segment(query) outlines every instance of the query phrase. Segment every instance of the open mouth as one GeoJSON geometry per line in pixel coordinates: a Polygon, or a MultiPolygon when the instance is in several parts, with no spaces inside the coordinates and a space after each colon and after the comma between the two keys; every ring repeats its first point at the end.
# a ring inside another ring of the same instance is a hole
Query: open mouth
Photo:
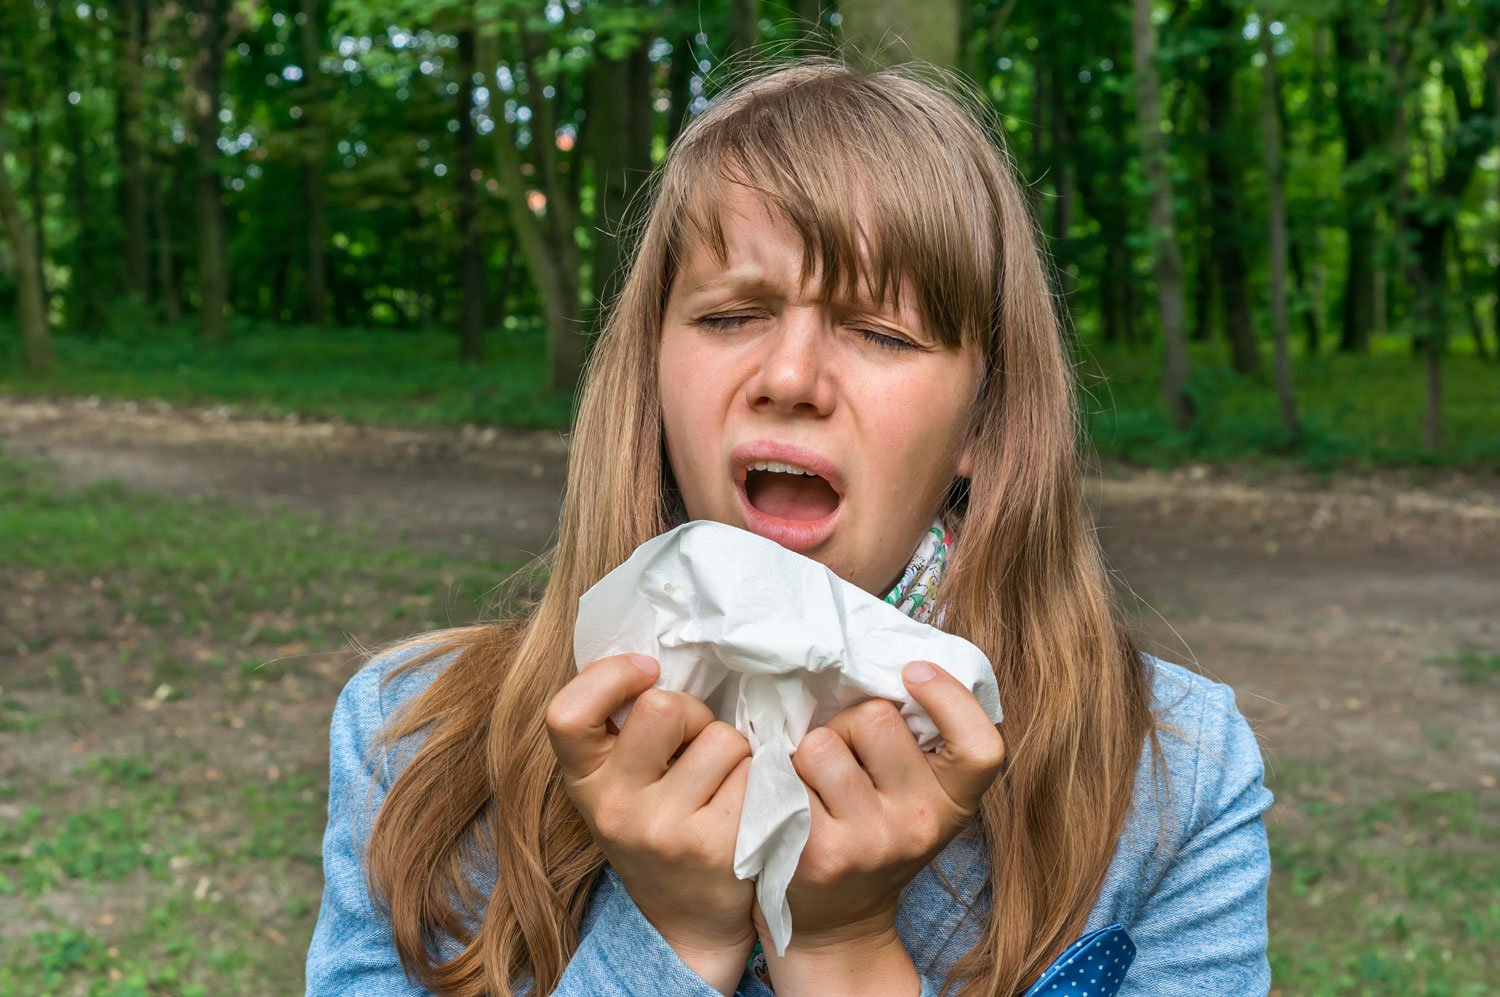
{"type": "Polygon", "coordinates": [[[796,522],[813,522],[830,516],[839,506],[840,496],[826,479],[815,473],[789,464],[760,460],[748,466],[745,481],[745,494],[750,505],[765,516],[796,522]]]}
{"type": "Polygon", "coordinates": [[[731,461],[745,525],[748,530],[800,553],[811,553],[831,537],[844,506],[845,490],[840,472],[833,462],[811,451],[775,441],[761,440],[735,448],[731,461]]]}

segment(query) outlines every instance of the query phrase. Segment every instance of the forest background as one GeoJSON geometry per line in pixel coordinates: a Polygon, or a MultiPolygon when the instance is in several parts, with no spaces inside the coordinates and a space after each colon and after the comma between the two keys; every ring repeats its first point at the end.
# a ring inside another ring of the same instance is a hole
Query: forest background
{"type": "Polygon", "coordinates": [[[965,75],[989,104],[1033,201],[1081,383],[1083,426],[1104,472],[1089,479],[1102,539],[1148,648],[1229,682],[1261,738],[1272,791],[1271,959],[1277,995],[1500,993],[1500,791],[1500,503],[1500,0],[841,0],[532,0],[0,0],[0,995],[297,993],[319,899],[329,712],[362,647],[485,614],[493,586],[544,545],[555,521],[577,376],[628,251],[633,206],[674,136],[741,67],[845,46],[871,64],[917,57],[965,75]]]}
{"type": "Polygon", "coordinates": [[[630,205],[676,133],[751,53],[773,60],[852,41],[872,60],[918,57],[963,72],[993,104],[1053,255],[1057,295],[1069,313],[1093,443],[1102,453],[1155,462],[1287,453],[1317,465],[1500,462],[1500,52],[1500,3],[1492,0],[1074,2],[786,4],[765,0],[699,3],[208,0],[196,3],[5,0],[0,22],[0,391],[160,397],[329,416],[562,427],[569,418],[572,388],[629,244],[630,205]]]}

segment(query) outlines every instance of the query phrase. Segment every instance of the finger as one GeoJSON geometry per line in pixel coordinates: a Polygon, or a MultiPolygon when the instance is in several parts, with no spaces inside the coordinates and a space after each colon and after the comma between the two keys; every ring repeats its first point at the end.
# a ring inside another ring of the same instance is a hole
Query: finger
{"type": "Polygon", "coordinates": [[[741,816],[751,763],[751,759],[747,756],[739,761],[719,785],[706,806],[727,824],[731,824],[737,829],[741,816]]]}
{"type": "Polygon", "coordinates": [[[672,759],[683,745],[695,739],[714,719],[712,711],[700,700],[685,693],[649,688],[637,698],[610,754],[608,765],[633,784],[646,785],[660,780],[667,771],[672,759]]]}
{"type": "Polygon", "coordinates": [[[860,766],[846,743],[835,731],[822,727],[809,732],[802,740],[793,756],[793,765],[799,776],[820,798],[830,814],[837,820],[857,820],[864,817],[873,817],[879,812],[880,802],[869,776],[860,766]]]}
{"type": "Polygon", "coordinates": [[[551,743],[565,777],[578,780],[594,772],[608,757],[615,738],[607,728],[609,716],[650,687],[660,673],[659,664],[646,655],[619,655],[598,660],[588,666],[553,697],[547,708],[545,721],[551,743]]]}
{"type": "Polygon", "coordinates": [[[944,743],[939,751],[928,756],[929,765],[946,793],[967,814],[975,811],[983,795],[998,774],[1005,755],[1004,742],[998,730],[970,690],[939,667],[929,662],[912,662],[903,671],[904,684],[913,698],[932,718],[944,743]]]}
{"type": "Polygon", "coordinates": [[[662,780],[663,788],[688,802],[694,810],[702,808],[715,796],[726,779],[751,754],[747,738],[732,726],[721,721],[713,721],[703,728],[670,767],[662,780]]]}
{"type": "Polygon", "coordinates": [[[900,795],[916,788],[930,789],[934,778],[929,764],[896,705],[887,700],[873,699],[844,710],[832,717],[826,726],[836,732],[850,747],[858,762],[867,772],[876,790],[883,795],[900,795]]]}

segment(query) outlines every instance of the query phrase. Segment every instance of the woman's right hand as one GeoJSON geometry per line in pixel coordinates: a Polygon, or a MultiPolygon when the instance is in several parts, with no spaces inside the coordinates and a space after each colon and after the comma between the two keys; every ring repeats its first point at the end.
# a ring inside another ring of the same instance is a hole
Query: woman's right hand
{"type": "Polygon", "coordinates": [[[756,937],[750,916],[755,884],[734,876],[733,856],[749,766],[748,740],[730,725],[716,720],[705,703],[687,694],[651,688],[659,673],[659,663],[646,655],[618,655],[591,663],[550,701],[545,721],[567,791],[605,856],[644,915],[690,968],[723,993],[733,993],[756,937]],[[618,735],[611,733],[608,718],[632,699],[636,702],[618,735]]]}

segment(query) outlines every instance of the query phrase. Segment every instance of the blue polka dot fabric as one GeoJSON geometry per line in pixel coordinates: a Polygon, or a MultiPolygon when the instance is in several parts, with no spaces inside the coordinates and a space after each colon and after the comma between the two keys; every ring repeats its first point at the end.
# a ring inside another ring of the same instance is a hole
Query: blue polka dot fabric
{"type": "Polygon", "coordinates": [[[1117,923],[1086,934],[1071,945],[1026,993],[1025,997],[1112,997],[1118,992],[1135,955],[1135,946],[1123,926],[1117,923]]]}

